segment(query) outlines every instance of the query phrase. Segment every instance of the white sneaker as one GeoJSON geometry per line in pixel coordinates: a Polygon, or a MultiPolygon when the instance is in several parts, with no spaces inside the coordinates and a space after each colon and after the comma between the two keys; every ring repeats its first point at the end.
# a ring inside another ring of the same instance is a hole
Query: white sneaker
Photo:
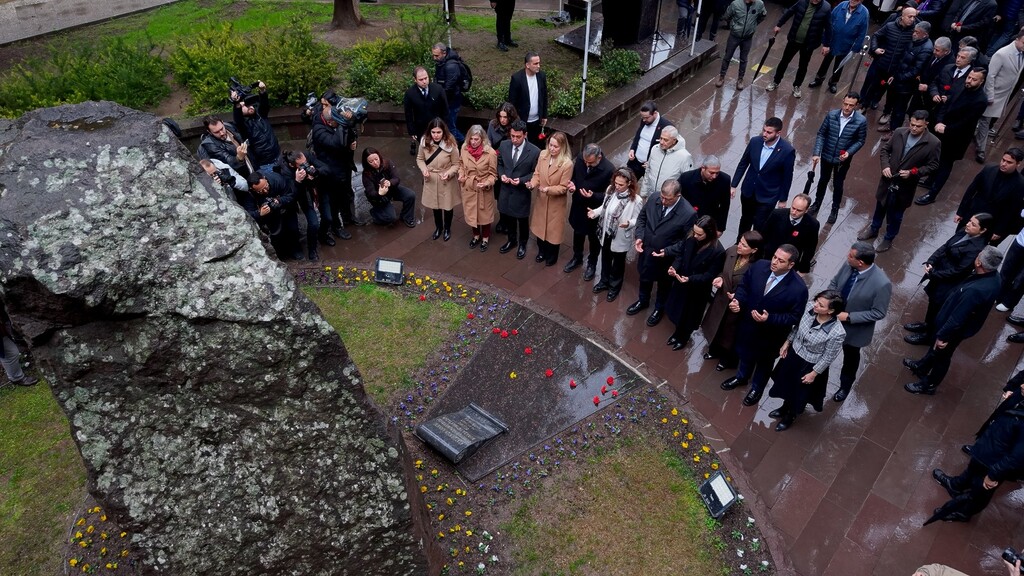
{"type": "Polygon", "coordinates": [[[770,82],[766,87],[766,91],[769,92],[775,91],[777,88],[777,84],[774,82],[770,82]]]}
{"type": "Polygon", "coordinates": [[[797,98],[801,98],[802,95],[800,87],[794,87],[792,93],[793,97],[797,98]]]}
{"type": "Polygon", "coordinates": [[[1000,303],[995,306],[997,311],[1002,312],[1008,312],[1010,309],[1005,305],[1001,303],[1000,303]]]}

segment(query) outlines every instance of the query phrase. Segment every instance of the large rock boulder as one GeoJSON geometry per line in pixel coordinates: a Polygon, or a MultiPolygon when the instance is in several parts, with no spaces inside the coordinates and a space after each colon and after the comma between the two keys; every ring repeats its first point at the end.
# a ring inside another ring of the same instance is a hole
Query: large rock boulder
{"type": "Polygon", "coordinates": [[[296,286],[285,268],[271,257],[248,216],[209,181],[186,150],[155,117],[109,103],[89,103],[31,112],[15,122],[0,122],[0,282],[13,317],[34,340],[37,359],[67,416],[89,473],[90,491],[131,531],[151,573],[182,575],[372,574],[391,575],[426,573],[425,560],[414,535],[397,443],[387,438],[381,420],[366,401],[358,373],[338,336],[296,286]]]}

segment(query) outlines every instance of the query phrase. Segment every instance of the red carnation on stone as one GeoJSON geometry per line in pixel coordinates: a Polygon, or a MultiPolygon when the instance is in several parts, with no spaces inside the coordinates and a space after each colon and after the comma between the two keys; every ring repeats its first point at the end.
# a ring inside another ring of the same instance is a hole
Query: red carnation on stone
{"type": "Polygon", "coordinates": [[[570,379],[569,385],[571,389],[575,389],[577,386],[577,385],[574,379],[570,379]]]}
{"type": "Polygon", "coordinates": [[[617,398],[618,396],[618,392],[617,390],[613,390],[612,392],[612,396],[613,398],[617,398]]]}
{"type": "Polygon", "coordinates": [[[614,383],[614,378],[613,376],[609,376],[606,381],[608,385],[613,385],[614,383]]]}
{"type": "Polygon", "coordinates": [[[501,333],[501,329],[497,327],[495,327],[492,329],[492,333],[497,334],[501,333]]]}
{"type": "Polygon", "coordinates": [[[594,405],[597,406],[599,405],[600,401],[600,397],[598,396],[594,396],[593,400],[592,400],[594,405]]]}
{"type": "Polygon", "coordinates": [[[545,376],[549,378],[553,376],[554,375],[554,371],[552,369],[548,368],[545,372],[545,376]]]}
{"type": "Polygon", "coordinates": [[[512,335],[518,335],[518,333],[519,333],[517,329],[513,329],[511,332],[512,335]]]}
{"type": "Polygon", "coordinates": [[[509,334],[507,331],[503,330],[500,333],[500,337],[502,338],[506,338],[510,335],[509,334]]]}
{"type": "Polygon", "coordinates": [[[603,395],[607,394],[607,387],[603,385],[600,391],[602,395],[603,395]]]}
{"type": "Polygon", "coordinates": [[[531,347],[527,347],[524,349],[524,353],[527,355],[533,354],[532,353],[532,349],[531,347]]]}

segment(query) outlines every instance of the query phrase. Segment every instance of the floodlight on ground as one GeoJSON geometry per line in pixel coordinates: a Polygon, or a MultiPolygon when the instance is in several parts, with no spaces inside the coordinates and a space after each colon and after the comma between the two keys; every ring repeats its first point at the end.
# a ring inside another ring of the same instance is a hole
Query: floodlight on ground
{"type": "Polygon", "coordinates": [[[374,269],[374,280],[378,283],[394,285],[402,285],[404,282],[404,261],[384,258],[377,258],[374,269]]]}
{"type": "Polygon", "coordinates": [[[728,509],[738,500],[738,494],[732,486],[726,479],[723,472],[719,471],[709,477],[699,488],[699,492],[701,497],[713,518],[717,519],[723,516],[728,509]]]}

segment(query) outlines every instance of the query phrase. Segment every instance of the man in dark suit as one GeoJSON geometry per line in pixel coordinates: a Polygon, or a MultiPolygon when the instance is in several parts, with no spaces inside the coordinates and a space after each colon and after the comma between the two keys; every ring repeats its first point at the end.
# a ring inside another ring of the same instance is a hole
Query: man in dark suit
{"type": "Polygon", "coordinates": [[[705,157],[702,164],[699,168],[682,173],[679,178],[683,198],[689,202],[697,212],[698,217],[707,215],[713,218],[718,227],[718,235],[721,236],[726,228],[731,201],[730,188],[730,175],[721,171],[721,162],[717,156],[710,155],[705,157]]]}
{"type": "Polygon", "coordinates": [[[903,387],[910,393],[933,395],[948,371],[952,356],[960,343],[980,331],[990,311],[999,292],[1000,282],[997,272],[1003,256],[995,247],[986,246],[976,258],[974,264],[974,273],[956,287],[946,299],[937,314],[935,324],[937,328],[934,343],[920,360],[904,359],[902,363],[921,380],[907,384],[903,387]]]}
{"type": "Polygon", "coordinates": [[[876,206],[870,223],[858,235],[857,240],[866,241],[876,238],[884,220],[888,220],[886,232],[876,251],[883,252],[889,250],[900,229],[904,213],[912,203],[918,180],[938,169],[941,144],[934,134],[928,131],[928,112],[919,109],[912,115],[909,126],[896,129],[891,139],[883,142],[880,153],[881,177],[876,193],[876,206]]]}
{"type": "Polygon", "coordinates": [[[426,130],[427,123],[435,117],[448,121],[448,105],[444,90],[439,84],[431,83],[429,74],[424,67],[415,67],[415,82],[405,93],[403,101],[408,134],[411,140],[410,147],[410,154],[415,156],[419,142],[426,130]]]}
{"type": "Polygon", "coordinates": [[[955,84],[952,94],[938,109],[935,119],[934,130],[942,144],[939,167],[933,177],[929,192],[914,201],[919,205],[926,205],[934,202],[951,174],[955,162],[963,158],[973,138],[979,121],[988,105],[987,95],[983,88],[986,75],[985,69],[975,66],[965,77],[963,89],[957,92],[955,84]]]}
{"type": "Polygon", "coordinates": [[[822,204],[830,179],[833,183],[833,191],[830,215],[827,220],[830,225],[836,222],[843,195],[845,179],[852,163],[852,158],[863,146],[866,140],[867,121],[863,114],[856,110],[860,97],[857,92],[850,92],[844,98],[841,108],[828,112],[818,130],[813,150],[812,161],[814,165],[821,163],[821,175],[817,188],[816,197],[810,211],[811,216],[816,216],[822,204]]]}
{"type": "Polygon", "coordinates": [[[991,214],[993,219],[989,227],[990,241],[991,245],[997,245],[1006,237],[1017,233],[1024,224],[1021,217],[1021,212],[1024,206],[1024,177],[1019,170],[1024,159],[1024,150],[1013,146],[1005,152],[998,165],[986,166],[980,171],[965,191],[954,218],[958,231],[964,228],[971,215],[983,212],[991,214]]]}
{"type": "Polygon", "coordinates": [[[752,383],[751,388],[743,400],[745,406],[755,405],[760,399],[782,345],[806,308],[808,300],[808,289],[802,278],[792,271],[799,257],[797,249],[792,244],[784,244],[777,248],[770,261],[759,260],[750,265],[729,306],[731,312],[740,314],[740,322],[736,339],[739,358],[739,367],[736,375],[720,384],[723,390],[729,390],[752,383]]]}
{"type": "Polygon", "coordinates": [[[762,228],[758,230],[764,237],[763,253],[768,254],[774,254],[776,249],[783,244],[792,244],[797,248],[800,254],[800,258],[795,267],[796,271],[802,275],[809,272],[817,249],[820,225],[815,218],[808,213],[810,202],[810,197],[804,194],[799,194],[793,199],[789,208],[781,208],[774,210],[762,228]]]}
{"type": "Polygon", "coordinates": [[[500,185],[498,208],[501,214],[507,218],[508,226],[508,241],[498,249],[503,255],[519,245],[516,255],[517,259],[524,259],[529,236],[529,221],[531,202],[531,192],[526,186],[532,177],[539,157],[540,149],[526,140],[526,123],[521,119],[516,119],[509,128],[509,138],[501,142],[498,150],[497,169],[500,185]]]}
{"type": "Polygon", "coordinates": [[[541,63],[540,56],[533,52],[527,52],[524,59],[524,68],[511,75],[508,93],[508,101],[514,105],[520,118],[526,121],[528,140],[538,147],[542,144],[538,137],[547,122],[548,104],[548,92],[545,73],[541,69],[541,63]]]}
{"type": "Polygon", "coordinates": [[[638,300],[629,306],[626,311],[627,315],[634,315],[649,307],[654,284],[657,283],[657,295],[654,310],[647,319],[647,325],[652,327],[658,324],[663,316],[663,309],[671,290],[671,280],[667,272],[672,262],[671,258],[665,256],[665,249],[686,237],[697,218],[697,213],[686,200],[682,199],[678,180],[666,180],[661,186],[660,197],[655,202],[653,196],[644,206],[638,217],[635,232],[635,248],[638,252],[639,292],[638,300]]]}
{"type": "Polygon", "coordinates": [[[642,104],[640,111],[640,117],[641,123],[637,130],[629,150],[627,165],[634,173],[638,180],[642,179],[646,171],[646,166],[651,150],[658,144],[663,128],[673,124],[658,113],[656,103],[652,101],[648,101],[642,104]]]}
{"type": "Polygon", "coordinates": [[[952,41],[958,43],[960,39],[966,36],[973,36],[979,39],[981,46],[985,44],[990,36],[994,24],[993,19],[996,15],[998,9],[996,0],[955,0],[951,5],[944,18],[940,32],[949,36],[952,41]]]}
{"type": "Polygon", "coordinates": [[[608,187],[615,169],[613,164],[603,156],[603,151],[597,144],[592,143],[586,145],[574,163],[572,176],[567,189],[572,195],[568,219],[573,231],[573,257],[562,270],[568,274],[583,264],[583,255],[584,243],[589,240],[590,247],[583,277],[584,281],[589,281],[594,278],[601,246],[597,233],[598,220],[588,218],[588,210],[601,207],[608,187]]]}
{"type": "Polygon", "coordinates": [[[933,112],[934,104],[929,90],[940,74],[952,62],[954,57],[951,50],[952,44],[948,37],[944,36],[936,39],[933,43],[932,55],[927,59],[918,79],[918,83],[915,94],[910,101],[908,109],[908,114],[921,109],[933,112]]]}
{"type": "Polygon", "coordinates": [[[733,197],[742,179],[741,198],[741,217],[737,232],[737,243],[742,233],[754,228],[759,230],[773,209],[785,207],[792,183],[795,160],[795,151],[792,145],[780,136],[783,125],[781,119],[773,117],[766,120],[760,135],[752,137],[738,164],[731,183],[731,193],[733,197]]]}
{"type": "Polygon", "coordinates": [[[842,266],[830,283],[828,289],[839,291],[846,303],[845,310],[836,316],[846,331],[846,339],[843,345],[843,361],[840,377],[840,387],[833,397],[834,402],[842,402],[847,398],[855,381],[861,357],[861,349],[870,344],[876,323],[885,317],[891,300],[892,285],[884,271],[875,264],[876,252],[871,244],[859,240],[853,244],[847,256],[848,266],[842,266]]]}
{"type": "Polygon", "coordinates": [[[921,282],[928,281],[924,291],[928,297],[928,305],[924,321],[905,324],[904,329],[912,333],[903,338],[908,343],[916,345],[928,345],[932,343],[935,320],[939,310],[953,289],[972,273],[976,257],[986,245],[992,216],[986,213],[979,213],[971,217],[967,222],[965,228],[956,232],[924,262],[924,275],[921,282]]]}

